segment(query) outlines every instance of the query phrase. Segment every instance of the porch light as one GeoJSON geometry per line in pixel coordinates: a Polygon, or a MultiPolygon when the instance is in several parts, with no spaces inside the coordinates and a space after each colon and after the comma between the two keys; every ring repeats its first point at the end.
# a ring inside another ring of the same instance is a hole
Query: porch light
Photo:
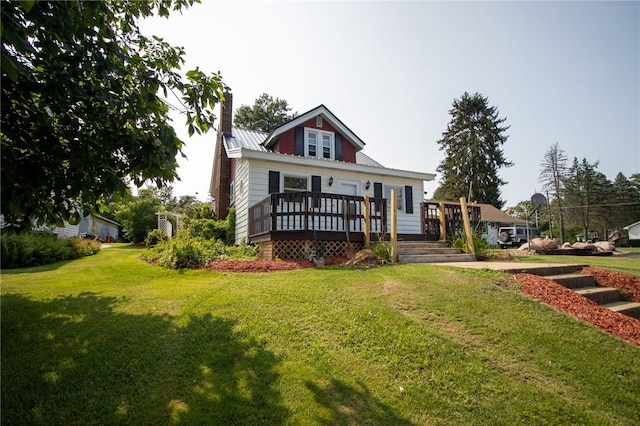
{"type": "Polygon", "coordinates": [[[371,185],[370,181],[368,180],[365,185],[365,189],[368,190],[369,190],[369,189],[371,185]]]}
{"type": "Polygon", "coordinates": [[[328,181],[328,185],[331,186],[333,185],[334,180],[335,179],[331,176],[328,181]]]}

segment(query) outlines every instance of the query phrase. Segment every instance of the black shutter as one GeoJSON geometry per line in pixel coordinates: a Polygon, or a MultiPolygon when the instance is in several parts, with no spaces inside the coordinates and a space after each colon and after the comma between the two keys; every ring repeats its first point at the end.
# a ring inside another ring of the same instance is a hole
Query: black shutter
{"type": "Polygon", "coordinates": [[[314,192],[321,192],[321,177],[319,176],[312,176],[312,186],[311,191],[314,192]]]}
{"type": "Polygon", "coordinates": [[[276,171],[269,171],[269,193],[276,193],[280,192],[280,172],[276,171]]]}
{"type": "Polygon", "coordinates": [[[335,135],[335,160],[342,161],[343,159],[343,139],[341,134],[337,133],[335,135]]]}
{"type": "Polygon", "coordinates": [[[408,214],[413,214],[413,201],[412,186],[405,186],[405,212],[408,214]]]}
{"type": "Polygon", "coordinates": [[[302,127],[296,127],[295,130],[295,137],[294,154],[296,155],[303,156],[305,155],[304,132],[304,128],[302,127]]]}
{"type": "MultiPolygon", "coordinates": [[[[311,191],[315,193],[320,193],[321,191],[321,177],[319,176],[312,176],[311,179],[311,191]]],[[[313,193],[312,198],[313,202],[312,203],[314,208],[318,208],[320,205],[320,200],[318,195],[313,193]]]]}
{"type": "MultiPolygon", "coordinates": [[[[376,182],[374,182],[374,197],[377,198],[383,198],[383,188],[382,183],[376,182]]],[[[380,209],[377,202],[376,201],[375,207],[375,211],[379,213],[380,209]]]]}
{"type": "Polygon", "coordinates": [[[382,183],[374,182],[374,197],[377,198],[382,198],[383,196],[383,190],[382,183]]]}

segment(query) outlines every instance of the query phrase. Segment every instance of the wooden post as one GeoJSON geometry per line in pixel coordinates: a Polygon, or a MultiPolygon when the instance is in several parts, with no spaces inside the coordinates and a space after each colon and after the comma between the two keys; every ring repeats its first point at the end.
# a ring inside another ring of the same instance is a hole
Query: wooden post
{"type": "Polygon", "coordinates": [[[467,245],[472,255],[475,257],[475,249],[473,240],[473,236],[471,230],[470,222],[468,214],[468,210],[465,197],[461,197],[460,200],[461,210],[464,227],[467,240],[467,245]]]}
{"type": "Polygon", "coordinates": [[[370,203],[369,196],[364,195],[364,207],[363,211],[364,217],[364,248],[370,248],[370,236],[371,224],[370,219],[371,221],[370,214],[370,203]]]}
{"type": "Polygon", "coordinates": [[[398,263],[398,253],[397,230],[397,212],[396,189],[394,188],[391,189],[390,199],[391,225],[391,263],[398,263]]]}
{"type": "Polygon", "coordinates": [[[445,210],[445,206],[444,202],[439,202],[439,211],[440,233],[440,240],[442,241],[446,241],[447,237],[446,236],[446,223],[445,210]]]}

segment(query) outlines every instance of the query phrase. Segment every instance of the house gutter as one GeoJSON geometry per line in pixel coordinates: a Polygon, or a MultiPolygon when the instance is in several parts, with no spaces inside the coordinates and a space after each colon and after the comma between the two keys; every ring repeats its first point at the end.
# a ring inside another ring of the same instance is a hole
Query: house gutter
{"type": "Polygon", "coordinates": [[[300,165],[331,170],[367,173],[385,176],[431,181],[435,180],[435,174],[410,171],[352,163],[348,163],[339,161],[324,159],[319,159],[271,152],[251,150],[243,148],[238,148],[227,151],[228,158],[247,158],[296,165],[300,165]]]}

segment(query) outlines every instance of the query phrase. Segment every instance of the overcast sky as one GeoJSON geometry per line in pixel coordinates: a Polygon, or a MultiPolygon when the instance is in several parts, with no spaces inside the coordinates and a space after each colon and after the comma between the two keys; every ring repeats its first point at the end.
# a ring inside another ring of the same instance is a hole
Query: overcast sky
{"type": "MultiPolygon", "coordinates": [[[[514,166],[499,172],[508,183],[500,189],[507,206],[513,206],[539,190],[538,176],[544,153],[557,141],[572,162],[574,157],[600,163],[598,169],[612,181],[619,171],[627,176],[640,171],[640,2],[258,2],[221,2],[206,0],[181,14],[175,12],[168,20],[156,18],[143,22],[142,29],[186,50],[185,71],[197,66],[206,72],[220,71],[224,81],[233,91],[234,111],[242,104],[251,105],[262,92],[287,100],[293,110],[302,113],[323,103],[366,143],[364,152],[387,167],[434,173],[444,156],[437,143],[449,123],[452,101],[466,92],[483,94],[510,126],[504,152],[514,166]]],[[[207,200],[216,134],[188,139],[183,117],[176,117],[174,125],[187,144],[178,172],[183,181],[174,183],[174,195],[196,195],[202,200],[207,200]]],[[[441,177],[438,173],[435,182],[426,185],[427,197],[432,195],[441,177]]]]}

